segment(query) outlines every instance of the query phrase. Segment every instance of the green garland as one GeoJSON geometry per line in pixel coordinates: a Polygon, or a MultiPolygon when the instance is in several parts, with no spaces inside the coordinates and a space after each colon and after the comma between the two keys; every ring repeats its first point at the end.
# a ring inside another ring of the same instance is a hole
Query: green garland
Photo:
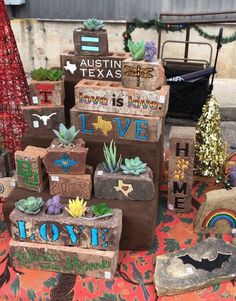
{"type": "MultiPolygon", "coordinates": [[[[214,42],[218,42],[218,35],[208,34],[207,32],[200,28],[196,25],[192,25],[191,27],[193,27],[198,33],[198,34],[206,39],[216,41],[214,42]]],[[[229,43],[235,41],[236,39],[236,32],[233,33],[233,34],[227,37],[222,37],[221,42],[223,44],[229,43]]]]}
{"type": "MultiPolygon", "coordinates": [[[[128,40],[132,40],[132,36],[131,35],[136,28],[141,28],[148,29],[153,28],[159,31],[163,30],[167,32],[180,32],[185,29],[186,29],[188,25],[186,23],[182,23],[177,25],[173,25],[164,23],[158,19],[152,19],[146,22],[143,22],[142,20],[135,18],[132,23],[133,24],[128,24],[126,31],[122,34],[124,41],[124,49],[127,53],[129,51],[128,46],[128,40]]],[[[208,34],[207,32],[200,28],[196,25],[189,25],[190,27],[195,29],[198,33],[198,34],[206,39],[215,41],[216,43],[218,40],[218,35],[208,34]]],[[[221,42],[222,43],[224,44],[236,41],[236,32],[233,33],[233,34],[227,37],[222,37],[221,42]]]]}

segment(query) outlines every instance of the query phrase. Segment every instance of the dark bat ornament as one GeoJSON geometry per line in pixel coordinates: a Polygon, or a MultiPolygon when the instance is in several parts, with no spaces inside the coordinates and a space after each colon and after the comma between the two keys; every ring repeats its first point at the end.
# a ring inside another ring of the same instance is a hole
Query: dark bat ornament
{"type": "Polygon", "coordinates": [[[217,257],[213,260],[205,259],[200,260],[202,261],[198,261],[194,259],[187,254],[179,257],[183,262],[185,264],[190,264],[197,269],[200,269],[205,270],[209,272],[211,272],[216,269],[221,268],[223,263],[225,262],[229,262],[229,260],[232,254],[226,254],[218,253],[217,257]]]}

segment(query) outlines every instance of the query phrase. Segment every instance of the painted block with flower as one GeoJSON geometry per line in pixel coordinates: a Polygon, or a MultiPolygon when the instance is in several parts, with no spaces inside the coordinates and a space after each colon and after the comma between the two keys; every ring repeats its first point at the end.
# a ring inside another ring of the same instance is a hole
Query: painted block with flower
{"type": "Polygon", "coordinates": [[[184,127],[172,126],[170,133],[170,152],[169,165],[168,198],[168,209],[177,212],[189,212],[191,209],[192,193],[193,173],[194,161],[195,139],[195,127],[184,127]]]}
{"type": "Polygon", "coordinates": [[[128,159],[127,157],[124,161],[124,164],[122,164],[122,157],[117,157],[117,151],[115,143],[114,144],[112,140],[109,146],[104,145],[104,162],[98,165],[95,171],[94,182],[94,193],[96,198],[142,201],[150,200],[153,198],[155,191],[153,180],[153,175],[151,170],[146,163],[142,162],[139,157],[128,159]]]}
{"type": "Polygon", "coordinates": [[[89,19],[85,21],[84,22],[84,28],[76,28],[73,33],[74,47],[74,51],[76,55],[91,55],[96,56],[100,55],[105,56],[103,55],[108,55],[108,43],[107,32],[104,28],[103,30],[104,25],[102,21],[95,19],[89,19]]]}
{"type": "Polygon", "coordinates": [[[28,197],[30,198],[20,200],[16,203],[16,207],[10,215],[12,238],[17,241],[60,246],[68,246],[109,251],[114,251],[118,249],[122,228],[122,211],[119,209],[110,209],[104,202],[90,207],[87,206],[87,202],[82,199],[77,198],[69,201],[68,205],[61,205],[60,200],[60,196],[56,195],[44,203],[42,198],[28,197]]]}
{"type": "Polygon", "coordinates": [[[51,69],[49,70],[43,67],[36,69],[31,72],[31,78],[32,78],[29,82],[29,87],[30,91],[31,101],[33,105],[57,105],[59,106],[64,104],[65,93],[64,88],[64,79],[63,72],[59,70],[55,69],[51,69]]]}
{"type": "Polygon", "coordinates": [[[47,172],[51,174],[63,174],[70,175],[68,174],[76,175],[80,175],[85,174],[86,168],[86,159],[88,148],[85,148],[85,142],[81,139],[75,139],[79,131],[76,131],[74,126],[68,129],[62,124],[59,125],[59,131],[55,130],[54,131],[58,138],[54,139],[49,147],[44,158],[44,162],[47,172]]]}
{"type": "Polygon", "coordinates": [[[158,89],[165,84],[165,73],[162,62],[161,60],[157,60],[157,49],[154,41],[150,41],[145,44],[143,40],[134,43],[129,39],[128,45],[132,58],[128,58],[122,62],[122,83],[124,87],[129,88],[137,89],[146,90],[152,91],[158,89]]]}

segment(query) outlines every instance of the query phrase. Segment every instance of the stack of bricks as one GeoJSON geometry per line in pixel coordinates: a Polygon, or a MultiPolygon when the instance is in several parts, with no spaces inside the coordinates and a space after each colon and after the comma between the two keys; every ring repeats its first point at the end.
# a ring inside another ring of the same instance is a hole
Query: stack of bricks
{"type": "Polygon", "coordinates": [[[92,186],[92,171],[90,167],[86,167],[86,157],[88,152],[88,148],[85,148],[85,142],[81,139],[76,139],[74,142],[74,147],[61,147],[59,139],[55,138],[52,142],[49,148],[47,148],[45,157],[44,158],[44,162],[46,170],[49,175],[49,186],[51,195],[59,195],[65,197],[76,198],[77,196],[84,199],[88,200],[91,198],[92,186]]]}
{"type": "MultiPolygon", "coordinates": [[[[122,209],[123,217],[123,230],[120,245],[121,249],[138,250],[147,249],[151,247],[155,234],[160,177],[163,153],[163,138],[165,118],[168,109],[169,95],[169,86],[165,85],[165,76],[160,60],[153,64],[141,61],[138,65],[130,59],[130,55],[126,53],[109,53],[106,39],[93,36],[87,36],[88,31],[84,33],[76,30],[74,34],[75,47],[74,51],[65,51],[61,56],[61,64],[65,77],[65,110],[70,118],[70,124],[75,126],[79,131],[79,137],[83,139],[89,149],[85,162],[95,170],[104,159],[103,148],[104,142],[109,143],[114,138],[119,152],[123,158],[133,158],[137,156],[150,168],[147,173],[149,180],[150,189],[147,194],[139,194],[140,186],[135,182],[130,183],[135,189],[126,197],[119,191],[113,195],[98,194],[98,189],[88,202],[93,205],[103,201],[110,207],[122,209]],[[95,40],[105,45],[95,45],[95,40]],[[102,54],[96,50],[102,49],[102,54]]],[[[92,170],[86,171],[85,175],[62,172],[58,172],[59,166],[56,171],[52,163],[49,168],[44,158],[45,165],[49,173],[50,193],[64,195],[64,198],[75,197],[73,193],[81,176],[90,175],[92,170]]],[[[21,144],[23,149],[28,145],[42,146],[51,149],[52,141],[55,137],[51,129],[41,129],[36,139],[34,130],[30,129],[24,134],[21,144]]],[[[9,202],[4,206],[5,218],[8,219],[9,213],[14,207],[14,203],[18,194],[24,191],[14,191],[9,198],[9,202]]],[[[65,159],[60,152],[60,156],[53,158],[60,164],[65,159]]],[[[146,178],[140,177],[143,183],[147,182],[146,178]]],[[[49,192],[45,190],[45,195],[49,196],[49,192]]],[[[118,184],[113,186],[119,190],[118,184]]]]}
{"type": "Polygon", "coordinates": [[[113,215],[106,218],[96,220],[70,217],[68,213],[63,209],[61,215],[51,215],[47,214],[47,209],[45,205],[37,215],[28,215],[15,208],[10,215],[12,239],[10,242],[10,250],[12,266],[51,271],[74,274],[78,274],[100,278],[111,279],[114,275],[117,265],[119,249],[119,245],[122,228],[122,211],[119,209],[113,209],[113,215]]]}
{"type": "Polygon", "coordinates": [[[22,106],[21,108],[22,110],[29,129],[33,129],[35,134],[38,135],[36,130],[43,129],[53,129],[58,127],[60,123],[65,123],[64,110],[64,100],[65,96],[64,87],[64,76],[62,79],[57,81],[42,81],[30,80],[29,86],[31,98],[32,105],[28,106],[22,106]]]}

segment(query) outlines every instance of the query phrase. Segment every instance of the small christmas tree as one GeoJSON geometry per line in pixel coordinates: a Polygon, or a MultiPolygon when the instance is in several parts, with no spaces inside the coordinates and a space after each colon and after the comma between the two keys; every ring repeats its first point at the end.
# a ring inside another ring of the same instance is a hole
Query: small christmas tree
{"type": "Polygon", "coordinates": [[[202,110],[202,114],[198,122],[196,132],[195,157],[195,174],[201,176],[205,176],[214,177],[220,174],[226,155],[224,145],[221,136],[220,119],[219,106],[216,98],[211,95],[208,99],[202,110]]]}

